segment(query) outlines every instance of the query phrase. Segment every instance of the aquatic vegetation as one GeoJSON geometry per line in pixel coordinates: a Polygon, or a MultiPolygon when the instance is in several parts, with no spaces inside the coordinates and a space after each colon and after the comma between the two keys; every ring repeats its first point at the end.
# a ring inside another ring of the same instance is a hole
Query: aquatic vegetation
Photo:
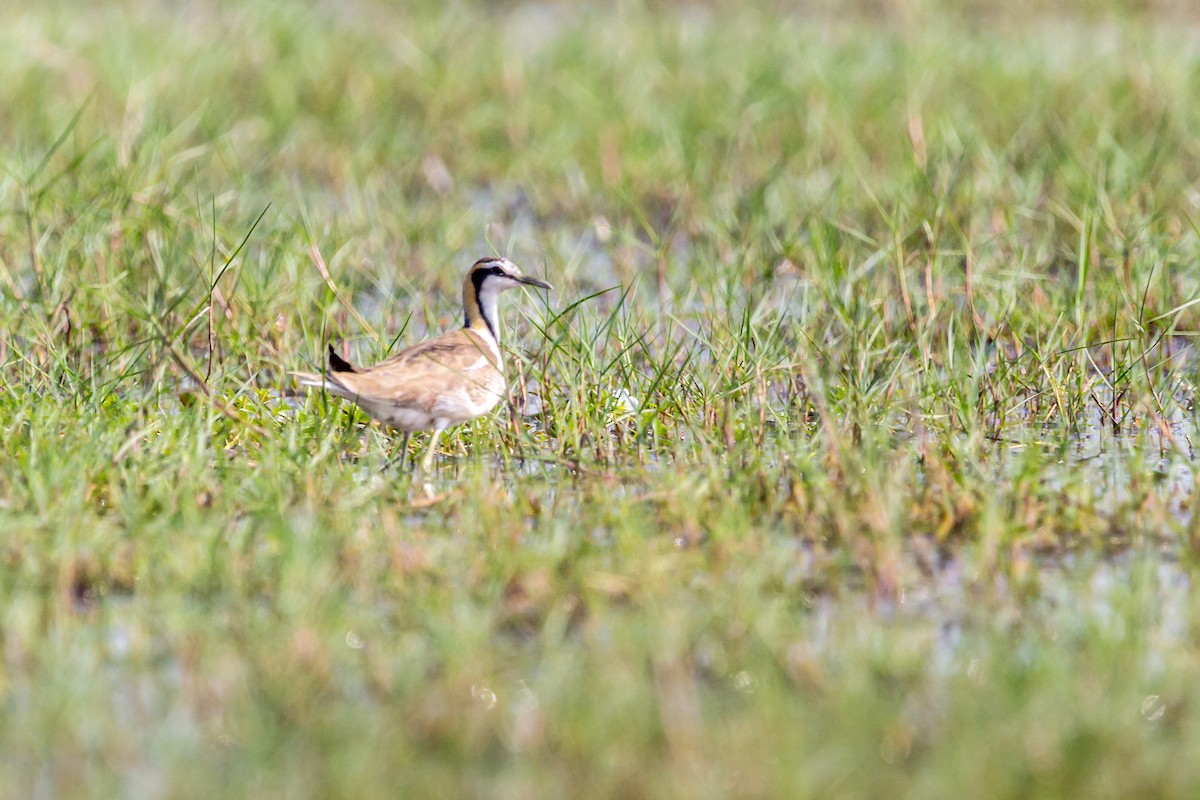
{"type": "Polygon", "coordinates": [[[504,4],[295,6],[266,0],[182,6],[135,1],[0,10],[0,421],[0,703],[0,794],[17,797],[778,796],[1194,797],[1199,675],[1193,644],[1195,370],[1190,343],[1199,326],[1200,27],[1184,5],[927,3],[825,7],[504,4]],[[287,373],[318,368],[332,339],[366,364],[460,322],[461,265],[488,254],[508,256],[557,290],[510,306],[504,336],[507,407],[446,432],[431,469],[432,497],[402,474],[379,474],[393,439],[351,405],[295,392],[287,373]]]}

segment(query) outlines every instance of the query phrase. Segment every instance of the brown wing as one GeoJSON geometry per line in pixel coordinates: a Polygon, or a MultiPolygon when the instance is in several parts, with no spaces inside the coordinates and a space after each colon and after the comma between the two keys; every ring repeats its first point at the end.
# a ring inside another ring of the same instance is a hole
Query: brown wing
{"type": "Polygon", "coordinates": [[[430,407],[436,398],[452,384],[458,384],[473,371],[480,369],[480,359],[484,359],[494,368],[498,368],[497,361],[481,338],[467,329],[459,329],[400,351],[374,366],[358,369],[354,372],[338,372],[337,381],[362,398],[419,408],[430,407]]]}

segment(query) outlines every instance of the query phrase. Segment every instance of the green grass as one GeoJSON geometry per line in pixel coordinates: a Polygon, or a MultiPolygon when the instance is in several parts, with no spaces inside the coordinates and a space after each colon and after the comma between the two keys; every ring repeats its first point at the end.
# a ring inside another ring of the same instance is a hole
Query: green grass
{"type": "Polygon", "coordinates": [[[1193,574],[1200,522],[1192,513],[1196,367],[1189,346],[1200,325],[1200,20],[1183,4],[923,2],[835,6],[464,4],[205,4],[130,2],[0,8],[0,796],[44,798],[375,797],[1194,797],[1200,784],[1200,679],[1193,574]],[[445,436],[427,495],[404,474],[378,474],[399,441],[333,398],[294,396],[287,371],[314,368],[331,340],[364,362],[459,323],[459,281],[472,260],[497,251],[558,287],[549,298],[513,292],[502,304],[514,404],[445,436]]]}

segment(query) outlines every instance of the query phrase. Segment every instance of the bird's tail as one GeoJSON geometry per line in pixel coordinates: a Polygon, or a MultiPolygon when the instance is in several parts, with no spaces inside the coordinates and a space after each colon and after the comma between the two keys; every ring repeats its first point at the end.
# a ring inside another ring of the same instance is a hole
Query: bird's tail
{"type": "Polygon", "coordinates": [[[345,397],[352,397],[353,395],[345,386],[329,375],[322,376],[313,373],[296,371],[288,373],[296,380],[298,386],[313,389],[322,389],[334,395],[345,397]]]}
{"type": "Polygon", "coordinates": [[[328,351],[328,369],[324,375],[319,375],[307,372],[291,372],[290,375],[297,379],[297,383],[303,387],[323,389],[333,394],[345,397],[355,397],[354,393],[337,377],[337,373],[356,373],[362,371],[349,362],[338,356],[330,344],[328,351]]]}

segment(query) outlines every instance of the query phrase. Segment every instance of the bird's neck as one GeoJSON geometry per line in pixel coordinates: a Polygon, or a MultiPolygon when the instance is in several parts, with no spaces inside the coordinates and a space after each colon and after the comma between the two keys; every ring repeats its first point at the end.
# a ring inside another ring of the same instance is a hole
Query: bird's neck
{"type": "Polygon", "coordinates": [[[487,337],[498,346],[499,342],[498,315],[498,290],[493,286],[489,286],[487,280],[473,280],[469,277],[463,289],[464,323],[465,327],[487,337]]]}

